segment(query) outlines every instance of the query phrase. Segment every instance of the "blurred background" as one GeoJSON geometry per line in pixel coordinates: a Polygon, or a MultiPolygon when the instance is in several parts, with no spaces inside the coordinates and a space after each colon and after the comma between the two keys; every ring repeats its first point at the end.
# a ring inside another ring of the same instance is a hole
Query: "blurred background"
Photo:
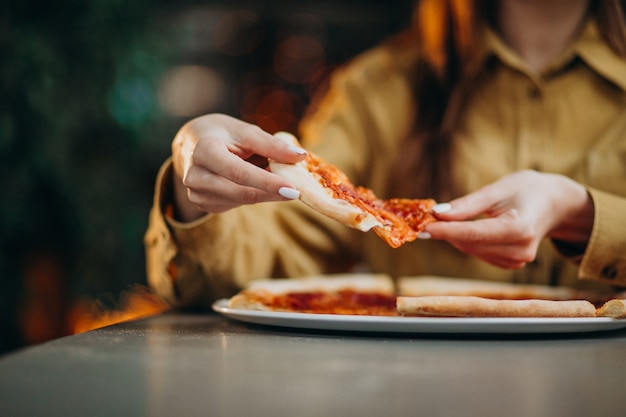
{"type": "Polygon", "coordinates": [[[105,324],[101,317],[125,311],[129,314],[156,312],[166,307],[145,288],[143,242],[156,172],[169,153],[171,140],[178,128],[190,118],[208,112],[223,112],[257,124],[269,131],[284,130],[296,133],[296,124],[316,88],[323,83],[330,70],[410,24],[411,0],[382,1],[378,0],[255,1],[71,0],[4,0],[0,9],[0,354],[105,324]]]}

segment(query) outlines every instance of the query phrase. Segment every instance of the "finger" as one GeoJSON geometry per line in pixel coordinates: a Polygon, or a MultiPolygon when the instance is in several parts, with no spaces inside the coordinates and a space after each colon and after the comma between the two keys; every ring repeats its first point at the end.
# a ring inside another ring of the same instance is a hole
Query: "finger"
{"type": "Polygon", "coordinates": [[[435,215],[439,218],[447,220],[465,220],[475,218],[484,215],[492,216],[497,214],[503,210],[507,203],[505,198],[503,198],[502,191],[498,191],[495,185],[491,184],[481,188],[479,190],[456,199],[450,202],[437,205],[434,209],[435,215]]]}
{"type": "Polygon", "coordinates": [[[527,262],[513,260],[513,259],[498,257],[493,257],[481,256],[477,257],[488,263],[494,266],[504,269],[520,269],[527,265],[527,262]]]}
{"type": "MultiPolygon", "coordinates": [[[[242,186],[254,188],[271,194],[278,195],[281,188],[294,188],[291,184],[281,177],[244,160],[240,157],[230,152],[225,147],[206,147],[194,154],[194,162],[198,165],[202,166],[207,171],[221,177],[228,179],[231,183],[242,186]],[[211,161],[211,166],[207,166],[205,161],[211,161]]],[[[185,182],[190,184],[189,173],[187,173],[185,182]]]]}
{"type": "Polygon", "coordinates": [[[191,202],[204,208],[208,207],[209,204],[217,206],[228,206],[232,207],[244,204],[253,204],[262,202],[286,200],[296,198],[300,195],[285,193],[284,186],[276,192],[270,192],[260,189],[235,183],[228,179],[205,170],[196,168],[190,170],[183,182],[189,191],[188,195],[191,202]]]}
{"type": "Polygon", "coordinates": [[[521,220],[518,210],[510,209],[497,217],[463,221],[444,221],[429,223],[424,230],[434,239],[467,244],[477,244],[487,242],[494,242],[498,243],[507,242],[515,242],[526,241],[535,237],[534,229],[521,220]]]}
{"type": "Polygon", "coordinates": [[[497,218],[474,221],[458,222],[441,222],[427,226],[426,231],[433,239],[444,239],[460,251],[484,260],[494,265],[504,268],[520,268],[535,258],[539,239],[534,234],[523,231],[519,232],[512,226],[505,226],[501,219],[497,218]]]}
{"type": "Polygon", "coordinates": [[[226,115],[216,114],[211,114],[193,120],[184,126],[177,136],[181,138],[181,144],[186,136],[199,137],[204,141],[223,143],[229,150],[244,159],[256,154],[266,158],[272,158],[287,163],[293,163],[303,159],[307,153],[301,147],[291,147],[257,126],[226,115]]]}
{"type": "Polygon", "coordinates": [[[268,194],[263,195],[259,190],[254,189],[250,189],[240,192],[240,195],[245,196],[242,200],[230,199],[223,196],[216,197],[194,190],[188,189],[188,199],[197,207],[204,212],[217,213],[229,210],[233,208],[241,206],[244,204],[252,204],[265,201],[271,201],[271,197],[267,199],[263,198],[268,194]]]}
{"type": "Polygon", "coordinates": [[[296,139],[294,144],[290,144],[264,131],[256,125],[246,124],[244,128],[238,130],[235,138],[236,142],[235,145],[240,148],[238,152],[251,151],[255,154],[265,158],[273,159],[285,163],[295,163],[300,161],[306,157],[306,150],[302,148],[296,139]]]}
{"type": "Polygon", "coordinates": [[[534,260],[536,256],[536,248],[534,245],[530,246],[514,244],[495,244],[475,245],[453,244],[458,250],[469,255],[474,256],[494,265],[507,268],[519,268],[534,260]]]}
{"type": "Polygon", "coordinates": [[[505,256],[500,256],[496,254],[481,254],[479,255],[473,255],[478,258],[490,264],[500,268],[507,269],[520,269],[524,267],[527,263],[533,260],[525,261],[527,260],[518,260],[518,259],[505,256]]]}

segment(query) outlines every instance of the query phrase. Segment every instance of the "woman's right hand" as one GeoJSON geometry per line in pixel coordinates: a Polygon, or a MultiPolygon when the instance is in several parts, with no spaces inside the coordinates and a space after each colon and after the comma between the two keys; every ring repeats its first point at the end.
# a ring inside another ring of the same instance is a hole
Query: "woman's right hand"
{"type": "Polygon", "coordinates": [[[536,172],[530,169],[510,174],[469,194],[435,208],[436,215],[441,221],[427,224],[425,237],[447,241],[460,250],[499,267],[517,269],[534,260],[540,243],[545,236],[568,245],[569,249],[583,253],[590,238],[593,226],[595,209],[591,196],[583,185],[563,175],[536,172]]]}
{"type": "Polygon", "coordinates": [[[290,183],[265,169],[268,158],[287,163],[295,163],[305,158],[301,149],[288,145],[256,126],[228,116],[219,114],[209,114],[190,121],[180,129],[172,143],[172,152],[174,171],[174,187],[177,219],[184,221],[191,221],[207,213],[219,213],[242,205],[262,202],[295,199],[299,194],[290,183]]]}

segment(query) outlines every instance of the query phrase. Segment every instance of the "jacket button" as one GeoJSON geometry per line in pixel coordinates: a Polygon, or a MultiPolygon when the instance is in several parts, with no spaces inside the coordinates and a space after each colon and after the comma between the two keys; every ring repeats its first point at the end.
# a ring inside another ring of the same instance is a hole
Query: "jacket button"
{"type": "Polygon", "coordinates": [[[532,86],[528,88],[527,93],[529,99],[534,100],[540,99],[542,95],[542,91],[541,90],[538,86],[532,86]]]}
{"type": "Polygon", "coordinates": [[[600,272],[602,277],[609,279],[614,279],[617,275],[618,272],[617,269],[614,265],[607,265],[602,268],[601,272],[600,272]]]}

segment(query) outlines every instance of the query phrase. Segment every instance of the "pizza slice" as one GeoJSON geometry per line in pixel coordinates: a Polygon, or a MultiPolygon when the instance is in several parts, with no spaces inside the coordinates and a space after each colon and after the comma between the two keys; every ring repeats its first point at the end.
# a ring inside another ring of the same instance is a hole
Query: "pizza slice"
{"type": "MultiPolygon", "coordinates": [[[[565,300],[582,299],[581,292],[573,288],[561,287],[553,287],[537,284],[525,284],[464,278],[456,278],[433,276],[416,276],[412,277],[399,277],[398,282],[398,294],[406,296],[437,296],[441,295],[454,296],[473,296],[494,299],[507,299],[511,300],[524,299],[565,300]]],[[[606,300],[606,296],[601,299],[606,300]]]]}
{"type": "Polygon", "coordinates": [[[324,314],[336,314],[390,316],[397,315],[395,289],[392,279],[384,274],[337,274],[329,275],[287,279],[273,279],[253,281],[252,283],[229,300],[228,307],[237,309],[324,314]]]}
{"type": "MultiPolygon", "coordinates": [[[[394,199],[386,200],[378,199],[372,190],[353,185],[344,173],[331,164],[324,161],[309,151],[306,159],[296,164],[285,164],[270,160],[269,165],[271,171],[290,181],[300,192],[300,200],[315,210],[350,227],[366,232],[373,229],[380,237],[392,247],[396,248],[415,239],[427,224],[436,220],[430,211],[436,203],[433,199],[394,199]]],[[[301,147],[297,139],[289,133],[280,132],[273,135],[279,139],[292,145],[301,147]]]]}
{"type": "Polygon", "coordinates": [[[626,299],[611,299],[605,303],[597,309],[596,314],[599,317],[610,317],[618,319],[626,319],[626,299]]]}
{"type": "Polygon", "coordinates": [[[596,308],[592,303],[586,300],[563,300],[559,301],[549,300],[530,299],[516,300],[494,299],[472,296],[432,296],[410,297],[399,296],[397,300],[397,309],[399,314],[406,316],[468,317],[494,317],[559,318],[596,317],[596,308]]]}
{"type": "MultiPolygon", "coordinates": [[[[398,313],[404,315],[472,317],[593,317],[596,313],[596,307],[617,295],[604,291],[581,290],[564,287],[553,287],[537,284],[522,284],[472,279],[429,276],[415,276],[413,277],[400,277],[397,284],[399,297],[397,303],[398,313]]],[[[617,314],[614,304],[611,309],[606,308],[606,315],[617,314]]]]}

